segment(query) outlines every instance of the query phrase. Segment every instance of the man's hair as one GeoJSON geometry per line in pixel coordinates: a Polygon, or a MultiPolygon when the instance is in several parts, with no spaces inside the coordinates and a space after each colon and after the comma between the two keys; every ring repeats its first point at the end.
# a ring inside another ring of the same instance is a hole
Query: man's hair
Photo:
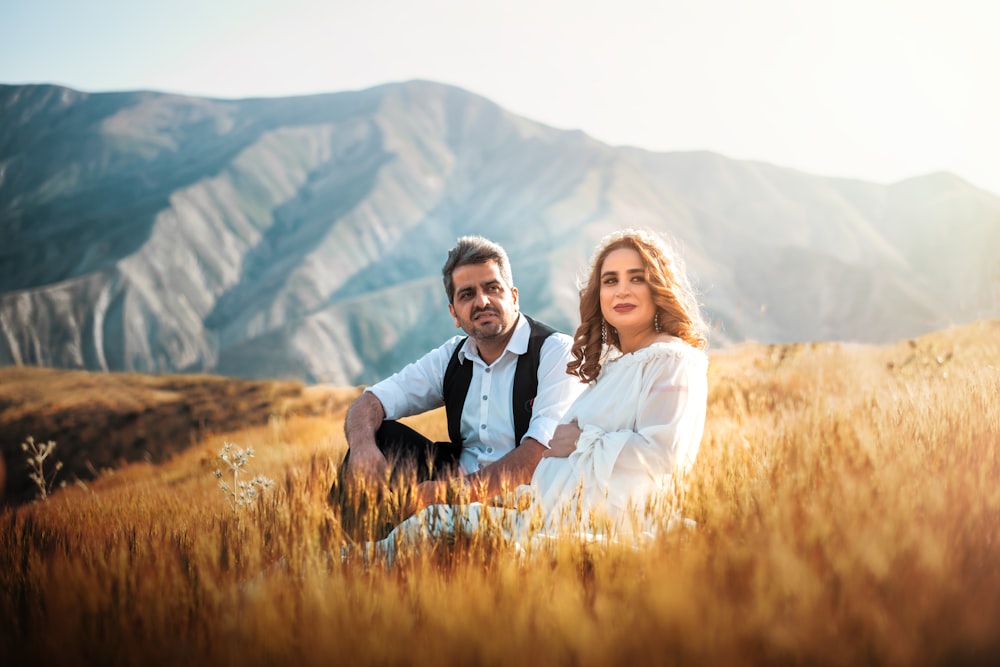
{"type": "Polygon", "coordinates": [[[463,236],[458,239],[454,248],[449,251],[447,259],[442,269],[444,286],[450,303],[454,301],[454,287],[453,274],[454,270],[462,266],[474,264],[484,264],[490,261],[496,261],[501,276],[508,289],[513,287],[512,274],[508,257],[505,251],[500,245],[481,236],[463,236]]]}

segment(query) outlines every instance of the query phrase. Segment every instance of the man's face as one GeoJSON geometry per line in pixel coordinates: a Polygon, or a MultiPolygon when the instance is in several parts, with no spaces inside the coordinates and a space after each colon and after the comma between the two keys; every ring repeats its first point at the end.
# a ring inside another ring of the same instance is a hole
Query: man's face
{"type": "Polygon", "coordinates": [[[490,261],[485,263],[460,266],[453,271],[452,278],[454,285],[453,303],[449,305],[449,310],[455,321],[456,327],[460,327],[471,337],[478,342],[501,338],[511,331],[517,319],[518,307],[518,293],[516,288],[508,287],[504,282],[496,262],[490,261]]]}

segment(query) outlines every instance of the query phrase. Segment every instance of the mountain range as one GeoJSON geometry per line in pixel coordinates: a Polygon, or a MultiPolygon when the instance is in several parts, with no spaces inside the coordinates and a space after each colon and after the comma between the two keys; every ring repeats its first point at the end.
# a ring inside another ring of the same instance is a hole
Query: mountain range
{"type": "Polygon", "coordinates": [[[606,145],[581,132],[556,129],[510,113],[491,101],[462,89],[427,81],[409,81],[362,90],[289,98],[219,100],[149,92],[88,93],[51,85],[0,85],[0,364],[156,373],[201,372],[250,378],[280,377],[343,385],[375,382],[455,333],[439,274],[447,249],[462,234],[484,234],[508,249],[524,311],[568,332],[577,324],[577,287],[596,241],[612,230],[630,226],[652,228],[674,239],[686,261],[711,325],[713,346],[749,340],[770,343],[829,340],[887,342],[978,319],[1000,317],[1000,197],[944,172],[888,184],[824,177],[759,162],[733,160],[711,152],[658,152],[606,145]]]}

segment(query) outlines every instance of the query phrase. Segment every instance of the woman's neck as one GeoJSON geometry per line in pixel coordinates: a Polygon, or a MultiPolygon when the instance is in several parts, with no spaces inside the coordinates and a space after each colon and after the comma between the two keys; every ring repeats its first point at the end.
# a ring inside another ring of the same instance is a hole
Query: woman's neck
{"type": "Polygon", "coordinates": [[[633,332],[629,332],[620,330],[618,332],[620,351],[625,354],[631,353],[648,346],[659,340],[666,340],[665,335],[650,327],[633,332]]]}

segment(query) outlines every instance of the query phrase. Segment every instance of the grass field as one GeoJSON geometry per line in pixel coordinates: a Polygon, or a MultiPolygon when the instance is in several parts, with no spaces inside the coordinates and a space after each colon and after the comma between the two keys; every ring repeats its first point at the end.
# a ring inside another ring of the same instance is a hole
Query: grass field
{"type": "MultiPolygon", "coordinates": [[[[93,664],[110,665],[672,665],[990,665],[1000,661],[1000,324],[992,320],[886,346],[811,344],[779,346],[747,345],[712,353],[707,431],[683,507],[697,528],[667,533],[643,549],[582,544],[572,537],[526,559],[484,535],[405,559],[389,570],[339,560],[340,525],[324,499],[346,445],[342,433],[343,408],[357,390],[332,391],[306,399],[301,387],[257,386],[268,398],[218,429],[187,430],[184,443],[158,437],[152,420],[145,431],[148,461],[120,457],[41,502],[9,504],[0,513],[0,650],[3,665],[93,664]],[[217,455],[224,442],[256,449],[249,469],[277,482],[259,501],[234,513],[216,484],[217,455]]],[[[30,407],[0,393],[0,407],[23,430],[28,415],[64,414],[67,401],[81,412],[79,426],[121,407],[101,382],[154,382],[140,377],[75,375],[76,388],[65,392],[66,374],[48,372],[21,380],[35,389],[30,407]]],[[[191,411],[226,412],[217,378],[195,378],[168,397],[122,388],[133,412],[155,411],[159,399],[191,411]]],[[[99,436],[58,444],[53,457],[79,461],[101,453],[99,436]]],[[[5,451],[8,491],[28,472],[20,452],[5,451]]],[[[444,435],[443,416],[437,413],[415,420],[420,429],[444,435]]],[[[37,419],[35,440],[55,439],[37,419]]]]}

